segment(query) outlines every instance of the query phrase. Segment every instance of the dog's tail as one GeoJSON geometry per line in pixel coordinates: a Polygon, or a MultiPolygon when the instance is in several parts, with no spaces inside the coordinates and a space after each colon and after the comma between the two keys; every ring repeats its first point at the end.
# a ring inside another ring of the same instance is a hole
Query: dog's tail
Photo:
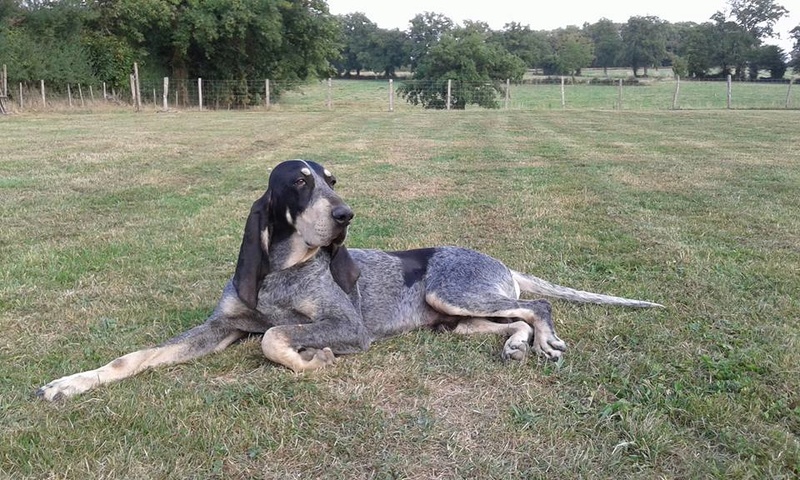
{"type": "Polygon", "coordinates": [[[574,302],[612,305],[641,308],[660,307],[664,306],[657,303],[589,292],[553,284],[545,280],[531,275],[518,272],[512,270],[513,279],[519,286],[522,291],[544,296],[549,297],[562,299],[574,302]]]}

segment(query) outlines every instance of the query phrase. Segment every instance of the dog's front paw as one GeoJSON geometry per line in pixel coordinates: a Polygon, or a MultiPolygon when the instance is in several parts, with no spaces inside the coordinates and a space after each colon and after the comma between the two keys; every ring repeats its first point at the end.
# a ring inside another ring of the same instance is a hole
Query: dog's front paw
{"type": "Polygon", "coordinates": [[[312,358],[308,362],[307,369],[318,369],[323,368],[327,366],[333,365],[335,361],[335,357],[331,349],[327,347],[315,351],[312,358]]]}
{"type": "Polygon", "coordinates": [[[44,400],[51,401],[56,401],[63,400],[87,391],[94,387],[97,383],[91,376],[87,376],[84,372],[55,380],[40,388],[35,392],[36,396],[44,400]]]}

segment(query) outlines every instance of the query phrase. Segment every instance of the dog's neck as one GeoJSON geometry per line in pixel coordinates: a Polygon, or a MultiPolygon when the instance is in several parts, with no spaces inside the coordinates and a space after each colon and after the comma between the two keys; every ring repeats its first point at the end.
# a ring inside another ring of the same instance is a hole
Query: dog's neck
{"type": "Polygon", "coordinates": [[[319,250],[319,247],[309,247],[298,233],[295,232],[285,238],[277,241],[270,244],[269,251],[269,261],[272,269],[277,271],[287,269],[295,265],[303,263],[314,257],[319,250]]]}

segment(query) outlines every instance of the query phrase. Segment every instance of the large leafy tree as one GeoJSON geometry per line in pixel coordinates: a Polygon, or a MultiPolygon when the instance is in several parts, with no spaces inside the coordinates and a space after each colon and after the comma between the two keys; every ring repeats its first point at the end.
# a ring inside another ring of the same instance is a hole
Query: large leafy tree
{"type": "Polygon", "coordinates": [[[418,14],[410,20],[410,26],[408,31],[409,43],[410,66],[413,73],[422,61],[424,57],[434,45],[436,45],[444,35],[452,30],[454,26],[454,22],[448,17],[442,14],[430,12],[425,12],[421,14],[418,14]]]}
{"type": "Polygon", "coordinates": [[[646,76],[648,67],[659,65],[666,55],[666,40],[663,21],[657,17],[651,16],[633,16],[621,27],[621,33],[623,45],[623,58],[628,66],[633,70],[634,76],[638,76],[639,69],[643,67],[646,76]]]}
{"type": "Polygon", "coordinates": [[[406,33],[397,29],[388,30],[379,28],[371,34],[366,54],[362,57],[367,67],[375,72],[382,72],[384,76],[391,78],[395,76],[396,71],[409,63],[408,38],[406,33]]]}
{"type": "Polygon", "coordinates": [[[22,2],[0,1],[0,12],[12,12],[16,19],[6,30],[3,53],[12,58],[13,73],[23,79],[43,79],[57,83],[87,81],[91,78],[124,85],[133,62],[139,60],[144,77],[168,75],[178,80],[199,76],[209,78],[237,80],[245,85],[245,79],[264,78],[287,81],[330,74],[330,62],[338,53],[336,26],[324,0],[73,0],[22,2]]]}
{"type": "Polygon", "coordinates": [[[90,53],[86,47],[83,35],[93,18],[92,13],[78,1],[44,2],[10,2],[6,0],[0,3],[0,53],[9,68],[9,75],[12,82],[41,79],[53,86],[68,83],[86,83],[94,81],[96,77],[92,64],[90,53]]]}
{"type": "MultiPolygon", "coordinates": [[[[730,11],[728,15],[721,11],[716,13],[712,17],[721,33],[722,37],[722,46],[725,50],[725,56],[729,63],[723,66],[724,71],[728,71],[728,65],[732,65],[735,69],[736,78],[744,79],[747,63],[751,60],[757,60],[762,53],[758,50],[764,39],[777,36],[774,30],[775,24],[788,13],[787,9],[773,0],[728,0],[730,11]]],[[[751,78],[757,75],[758,65],[753,64],[751,70],[751,78]]]]}
{"type": "Polygon", "coordinates": [[[728,3],[730,7],[730,15],[735,21],[739,25],[760,41],[766,38],[772,38],[776,36],[774,27],[778,21],[789,13],[787,9],[773,0],[729,0],[728,3]]]}
{"type": "Polygon", "coordinates": [[[378,26],[373,22],[363,13],[357,12],[341,16],[338,18],[341,31],[343,47],[340,59],[333,63],[339,73],[349,77],[352,71],[356,71],[356,76],[360,76],[361,70],[363,70],[369,55],[369,51],[371,47],[370,43],[378,30],[378,26]]]}
{"type": "Polygon", "coordinates": [[[498,33],[499,43],[509,52],[522,59],[527,68],[537,68],[542,66],[546,58],[553,54],[553,49],[545,32],[535,31],[531,30],[528,25],[523,25],[513,22],[505,25],[502,31],[498,33]]]}
{"type": "Polygon", "coordinates": [[[759,40],[743,27],[735,22],[726,20],[724,15],[719,12],[711,17],[714,22],[711,39],[714,50],[712,56],[713,64],[720,67],[722,76],[733,75],[739,79],[744,81],[747,61],[752,57],[759,40]]]}
{"type": "Polygon", "coordinates": [[[775,45],[763,45],[755,50],[750,60],[750,78],[754,80],[758,78],[759,70],[769,70],[771,79],[782,79],[787,69],[786,54],[781,48],[775,45]]]}
{"type": "Polygon", "coordinates": [[[692,77],[701,78],[708,76],[712,68],[716,66],[715,61],[716,45],[716,34],[714,25],[707,22],[690,29],[687,33],[680,50],[682,56],[686,59],[688,75],[692,77]]]}
{"type": "Polygon", "coordinates": [[[620,32],[620,26],[606,18],[602,18],[595,23],[590,25],[586,25],[584,29],[594,44],[594,65],[598,67],[602,67],[605,75],[607,75],[607,68],[618,65],[623,47],[622,38],[620,32]]]}
{"type": "Polygon", "coordinates": [[[593,59],[593,45],[590,39],[585,34],[575,27],[568,27],[570,28],[556,31],[553,36],[553,43],[555,52],[553,60],[553,66],[556,74],[567,75],[573,76],[580,73],[581,68],[590,66],[593,59]]]}
{"type": "Polygon", "coordinates": [[[412,81],[407,82],[398,89],[408,102],[428,108],[439,109],[446,108],[448,79],[453,81],[451,104],[454,109],[464,109],[469,103],[488,108],[497,108],[497,93],[502,92],[501,83],[507,79],[520,80],[525,71],[524,62],[495,42],[487,41],[490,34],[484,24],[468,24],[445,33],[437,43],[431,46],[418,65],[412,81]]]}

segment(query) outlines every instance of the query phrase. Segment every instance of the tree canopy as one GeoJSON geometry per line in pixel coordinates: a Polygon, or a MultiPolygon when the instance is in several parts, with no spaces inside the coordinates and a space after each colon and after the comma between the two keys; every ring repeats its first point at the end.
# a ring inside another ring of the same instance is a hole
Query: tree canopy
{"type": "Polygon", "coordinates": [[[12,75],[21,80],[41,79],[57,82],[87,82],[98,79],[118,86],[125,85],[134,60],[140,63],[144,75],[169,75],[178,79],[200,77],[239,80],[247,78],[272,78],[278,80],[296,80],[330,75],[331,60],[339,55],[338,28],[324,0],[220,0],[210,1],[188,0],[145,0],[91,1],[70,0],[34,2],[2,0],[0,11],[0,49],[12,75]]]}
{"type": "Polygon", "coordinates": [[[412,104],[420,104],[426,108],[446,109],[448,80],[456,84],[451,95],[451,107],[457,109],[464,109],[468,103],[490,108],[497,107],[495,92],[501,91],[500,83],[507,79],[520,80],[525,71],[525,66],[522,60],[505,50],[497,43],[487,41],[490,33],[484,24],[469,24],[464,27],[457,27],[443,34],[440,40],[423,56],[414,73],[414,80],[401,86],[399,92],[412,104]]]}

